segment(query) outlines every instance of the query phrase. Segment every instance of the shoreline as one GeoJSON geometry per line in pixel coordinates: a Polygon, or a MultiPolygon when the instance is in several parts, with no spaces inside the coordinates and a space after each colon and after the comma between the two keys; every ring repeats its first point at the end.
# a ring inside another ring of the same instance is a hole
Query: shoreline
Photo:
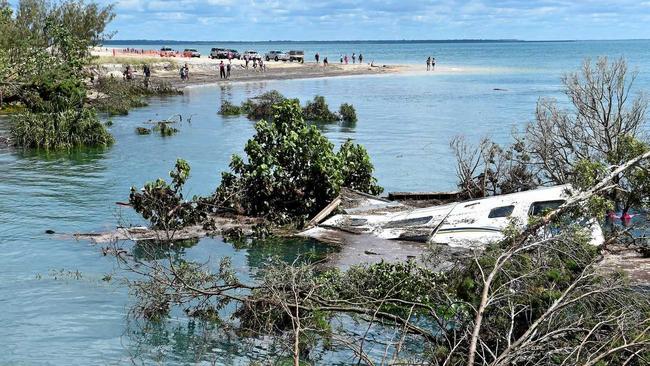
{"type": "Polygon", "coordinates": [[[92,67],[99,76],[121,78],[127,65],[131,65],[135,80],[143,79],[143,65],[148,64],[151,70],[151,81],[156,82],[167,82],[180,89],[188,87],[231,84],[233,83],[301,79],[373,75],[400,74],[416,71],[414,66],[410,65],[366,64],[350,64],[330,63],[326,67],[322,63],[308,62],[268,61],[264,62],[265,71],[252,67],[252,62],[246,67],[245,60],[231,59],[231,76],[225,80],[220,78],[220,63],[228,64],[228,60],[210,59],[204,56],[200,58],[164,57],[134,54],[125,54],[113,56],[110,49],[101,51],[93,50],[92,54],[97,57],[92,67]],[[184,81],[180,79],[179,70],[186,63],[189,69],[189,79],[184,81]]]}
{"type": "Polygon", "coordinates": [[[221,80],[219,66],[221,62],[227,64],[229,60],[211,59],[204,56],[199,58],[169,57],[163,57],[145,54],[121,54],[113,56],[111,48],[93,49],[92,53],[96,58],[92,65],[97,75],[117,78],[121,78],[127,65],[131,65],[135,80],[143,79],[143,66],[148,64],[152,72],[151,80],[155,82],[166,82],[179,89],[191,87],[216,86],[247,82],[274,81],[301,79],[311,79],[353,76],[393,75],[416,76],[429,76],[459,74],[470,74],[499,73],[513,71],[506,68],[492,67],[437,65],[435,71],[426,71],[424,64],[389,64],[377,63],[373,65],[369,63],[343,64],[339,62],[330,62],[328,66],[310,61],[304,63],[284,61],[265,61],[265,71],[252,67],[252,61],[246,69],[244,60],[231,59],[231,78],[221,80]],[[184,81],[180,79],[179,70],[185,63],[189,69],[189,80],[184,81]]]}

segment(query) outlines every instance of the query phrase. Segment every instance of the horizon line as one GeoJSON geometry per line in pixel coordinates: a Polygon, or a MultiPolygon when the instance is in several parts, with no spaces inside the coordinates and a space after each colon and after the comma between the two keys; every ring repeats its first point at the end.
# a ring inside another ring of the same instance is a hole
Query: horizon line
{"type": "Polygon", "coordinates": [[[650,40],[646,38],[601,39],[558,39],[538,40],[512,39],[496,39],[464,38],[456,39],[369,39],[347,40],[185,40],[163,39],[112,39],[104,40],[103,43],[120,42],[157,42],[180,43],[274,43],[328,43],[361,42],[384,42],[437,43],[470,42],[482,42],[487,43],[491,42],[512,43],[560,42],[597,41],[639,41],[650,40]]]}

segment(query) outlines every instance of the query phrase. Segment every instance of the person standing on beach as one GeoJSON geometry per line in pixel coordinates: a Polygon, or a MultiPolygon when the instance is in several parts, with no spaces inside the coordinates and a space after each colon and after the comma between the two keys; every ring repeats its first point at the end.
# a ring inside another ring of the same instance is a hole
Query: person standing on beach
{"type": "Polygon", "coordinates": [[[348,63],[348,59],[349,61],[347,54],[344,56],[344,62],[347,66],[348,63]]]}
{"type": "Polygon", "coordinates": [[[231,63],[228,63],[226,67],[226,78],[229,79],[231,75],[231,63]]]}
{"type": "Polygon", "coordinates": [[[249,59],[248,55],[246,55],[244,56],[245,64],[245,68],[248,69],[249,65],[249,59]]]}
{"type": "Polygon", "coordinates": [[[435,69],[436,61],[434,56],[432,59],[432,71],[436,70],[435,69]]]}
{"type": "Polygon", "coordinates": [[[360,52],[359,57],[359,63],[362,64],[363,62],[363,56],[360,52]]]}
{"type": "Polygon", "coordinates": [[[343,64],[343,55],[341,55],[340,58],[340,63],[343,64]]]}
{"type": "Polygon", "coordinates": [[[323,61],[323,65],[326,66],[328,66],[328,59],[326,56],[323,61]]]}
{"type": "Polygon", "coordinates": [[[220,69],[220,79],[225,79],[226,77],[225,69],[225,65],[223,61],[223,59],[220,63],[219,67],[220,69]]]}
{"type": "Polygon", "coordinates": [[[145,64],[143,67],[144,80],[144,84],[145,88],[148,88],[149,84],[150,77],[151,75],[151,71],[149,65],[145,64]]]}
{"type": "Polygon", "coordinates": [[[353,51],[352,57],[352,61],[354,65],[356,62],[356,55],[353,51]]]}
{"type": "Polygon", "coordinates": [[[431,65],[431,57],[428,57],[426,61],[426,65],[427,69],[425,70],[430,71],[431,65]]]}
{"type": "Polygon", "coordinates": [[[264,72],[265,70],[265,65],[262,59],[259,60],[260,72],[264,72]]]}
{"type": "Polygon", "coordinates": [[[319,53],[316,53],[315,56],[315,60],[317,64],[319,63],[319,59],[320,57],[319,53]]]}

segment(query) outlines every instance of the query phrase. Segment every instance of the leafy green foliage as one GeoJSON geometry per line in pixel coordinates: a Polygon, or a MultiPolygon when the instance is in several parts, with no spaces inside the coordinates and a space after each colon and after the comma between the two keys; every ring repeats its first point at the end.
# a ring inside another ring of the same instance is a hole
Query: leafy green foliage
{"type": "Polygon", "coordinates": [[[193,225],[203,225],[209,221],[203,200],[196,197],[189,201],[185,200],[182,191],[183,187],[189,176],[190,166],[185,160],[178,159],[174,169],[169,174],[172,179],[171,185],[161,179],[147,183],[140,191],[132,186],[129,198],[129,202],[135,211],[139,213],[145,219],[149,220],[154,229],[174,230],[193,225]]]}
{"type": "Polygon", "coordinates": [[[231,172],[222,174],[222,182],[217,190],[216,197],[238,212],[253,216],[265,216],[277,222],[301,221],[318,212],[336,196],[342,186],[348,186],[371,194],[381,192],[372,175],[373,167],[364,148],[348,142],[339,154],[335,154],[333,145],[313,126],[307,125],[303,119],[299,104],[295,101],[286,101],[274,107],[275,115],[271,122],[261,121],[255,125],[256,133],[246,144],[247,162],[237,155],[233,156],[230,164],[231,172]]]}
{"type": "Polygon", "coordinates": [[[93,110],[85,109],[77,110],[69,109],[63,111],[48,113],[23,112],[12,117],[11,133],[13,143],[18,146],[29,148],[42,148],[46,149],[69,148],[83,146],[110,146],[113,142],[113,138],[97,117],[93,110]]]}
{"type": "Polygon", "coordinates": [[[343,180],[342,186],[363,192],[369,193],[377,196],[383,192],[383,188],[377,185],[377,180],[373,175],[373,166],[370,157],[364,147],[358,144],[354,144],[351,140],[347,140],[340,148],[337,154],[341,169],[341,173],[343,180]]]}
{"type": "Polygon", "coordinates": [[[345,122],[352,123],[357,122],[357,118],[356,111],[352,104],[344,103],[340,106],[339,112],[340,118],[345,122]]]}
{"type": "Polygon", "coordinates": [[[318,95],[314,97],[313,101],[309,101],[303,109],[303,116],[306,120],[310,121],[326,123],[335,122],[341,119],[335,113],[331,112],[328,105],[325,100],[324,96],[318,96],[318,95]]]}
{"type": "Polygon", "coordinates": [[[143,98],[153,96],[169,96],[182,94],[182,91],[173,87],[170,83],[164,82],[149,82],[147,86],[146,84],[134,81],[128,81],[107,77],[102,77],[97,80],[94,85],[95,90],[99,93],[99,97],[90,102],[100,111],[108,113],[110,115],[126,115],[130,109],[146,106],[147,104],[143,98]]]}
{"type": "MultiPolygon", "coordinates": [[[[220,114],[226,116],[232,116],[244,114],[251,120],[258,121],[264,119],[268,121],[272,120],[275,115],[273,107],[286,101],[290,100],[276,90],[272,90],[253,98],[249,98],[238,107],[227,100],[223,100],[221,105],[220,114]]],[[[336,113],[331,111],[323,96],[315,96],[313,100],[308,102],[302,109],[303,118],[308,121],[313,122],[328,123],[340,121],[353,122],[357,121],[356,111],[352,105],[345,103],[340,106],[340,112],[336,113]]],[[[298,99],[293,99],[296,103],[300,103],[298,99]]]]}
{"type": "Polygon", "coordinates": [[[288,99],[276,90],[272,90],[256,97],[247,99],[240,107],[241,112],[245,113],[249,119],[257,121],[263,119],[271,120],[275,114],[273,107],[274,105],[279,104],[288,99]]]}
{"type": "Polygon", "coordinates": [[[226,100],[222,100],[221,106],[219,111],[219,115],[220,114],[224,116],[236,116],[242,114],[242,108],[239,106],[237,106],[226,100]]]}

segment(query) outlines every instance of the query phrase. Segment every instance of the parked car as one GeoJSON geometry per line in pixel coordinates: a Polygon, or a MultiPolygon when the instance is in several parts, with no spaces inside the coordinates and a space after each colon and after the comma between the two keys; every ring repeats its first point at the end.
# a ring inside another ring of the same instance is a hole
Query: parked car
{"type": "Polygon", "coordinates": [[[228,59],[228,56],[231,55],[233,59],[240,59],[241,56],[238,51],[233,49],[217,48],[213,48],[211,49],[210,58],[213,59],[228,59]]]}
{"type": "Polygon", "coordinates": [[[183,53],[183,57],[200,58],[201,56],[201,54],[195,49],[185,49],[183,53]]]}
{"type": "MultiPolygon", "coordinates": [[[[241,57],[240,53],[236,50],[234,49],[230,49],[228,50],[227,50],[232,56],[233,59],[240,59],[241,57]]],[[[227,55],[226,53],[226,57],[227,59],[227,55]]]]}
{"type": "Polygon", "coordinates": [[[304,51],[294,50],[292,50],[288,52],[289,61],[294,62],[292,61],[304,62],[304,51]]]}
{"type": "Polygon", "coordinates": [[[262,58],[259,53],[255,52],[257,51],[248,50],[243,53],[242,58],[247,58],[250,60],[261,60],[262,58]]]}
{"type": "Polygon", "coordinates": [[[277,61],[288,61],[290,56],[286,53],[281,51],[269,51],[265,56],[265,60],[268,61],[272,60],[277,61]]]}
{"type": "Polygon", "coordinates": [[[162,47],[160,51],[160,56],[163,57],[175,57],[176,55],[176,50],[175,52],[172,48],[166,47],[162,47]]]}
{"type": "Polygon", "coordinates": [[[220,58],[220,54],[221,55],[224,53],[225,49],[221,48],[212,48],[210,53],[209,56],[210,59],[216,59],[220,58]]]}

